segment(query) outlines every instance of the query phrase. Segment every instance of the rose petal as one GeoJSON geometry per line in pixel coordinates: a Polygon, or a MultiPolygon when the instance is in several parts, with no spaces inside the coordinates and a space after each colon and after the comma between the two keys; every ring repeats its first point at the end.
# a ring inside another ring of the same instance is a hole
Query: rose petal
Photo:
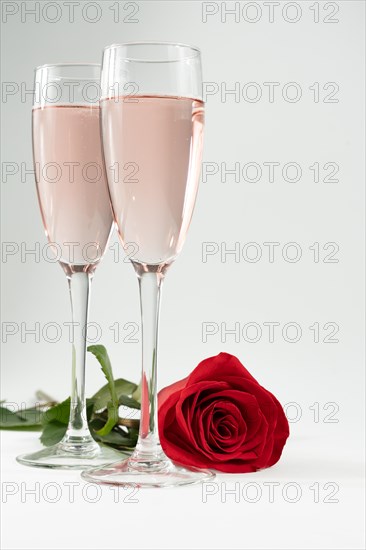
{"type": "Polygon", "coordinates": [[[280,457],[289,432],[288,422],[281,406],[275,397],[258,383],[237,358],[229,354],[222,353],[217,356],[202,361],[188,377],[166,388],[159,393],[159,429],[163,448],[168,455],[177,462],[198,467],[209,467],[225,472],[245,473],[273,465],[280,457]]]}
{"type": "Polygon", "coordinates": [[[189,376],[186,385],[191,385],[197,382],[204,381],[220,381],[225,380],[226,382],[228,376],[234,376],[243,377],[256,383],[258,382],[255,379],[236,357],[224,352],[222,352],[216,356],[208,358],[199,363],[199,364],[192,372],[189,376]],[[225,375],[223,379],[223,372],[225,372],[225,375]]]}

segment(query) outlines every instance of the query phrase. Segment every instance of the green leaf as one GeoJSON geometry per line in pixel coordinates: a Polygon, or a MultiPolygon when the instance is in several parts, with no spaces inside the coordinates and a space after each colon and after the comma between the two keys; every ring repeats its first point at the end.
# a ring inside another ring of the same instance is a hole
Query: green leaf
{"type": "Polygon", "coordinates": [[[97,435],[100,433],[100,429],[103,425],[103,421],[99,419],[94,419],[90,424],[91,432],[95,440],[121,450],[129,451],[133,450],[137,442],[138,430],[130,429],[125,431],[122,429],[115,427],[107,434],[104,436],[97,435]]]}
{"type": "Polygon", "coordinates": [[[94,408],[94,399],[92,398],[86,398],[86,407],[87,417],[88,423],[91,419],[93,414],[94,408]]]}
{"type": "Polygon", "coordinates": [[[119,406],[123,406],[139,410],[141,407],[140,403],[131,397],[130,397],[126,395],[123,395],[119,396],[119,402],[118,400],[119,406]]]}
{"type": "Polygon", "coordinates": [[[32,408],[21,410],[16,413],[5,407],[0,406],[0,429],[16,429],[20,430],[35,429],[40,427],[41,425],[42,412],[36,408],[32,408]]]}
{"type": "MultiPolygon", "coordinates": [[[[92,398],[94,402],[94,411],[99,411],[107,408],[108,402],[110,401],[111,397],[109,386],[108,382],[106,385],[101,388],[98,392],[96,392],[92,398]]],[[[129,396],[134,392],[137,387],[136,384],[133,383],[124,379],[118,379],[114,381],[117,396],[119,400],[122,395],[129,396]]]]}
{"type": "Polygon", "coordinates": [[[108,434],[117,423],[118,421],[118,406],[116,407],[114,403],[110,402],[109,402],[107,406],[108,416],[107,422],[104,425],[97,433],[100,436],[104,436],[108,434]]]}
{"type": "Polygon", "coordinates": [[[61,441],[65,434],[67,429],[67,424],[60,422],[56,420],[53,420],[44,425],[42,433],[40,437],[41,443],[46,446],[50,446],[56,444],[61,441]]]}
{"type": "Polygon", "coordinates": [[[41,428],[44,411],[42,410],[38,407],[31,407],[20,411],[20,416],[24,419],[25,419],[28,425],[31,426],[37,426],[41,428]]]}
{"type": "Polygon", "coordinates": [[[26,424],[18,425],[12,425],[10,426],[0,425],[0,430],[19,431],[28,431],[26,432],[38,431],[38,432],[42,430],[42,426],[39,424],[30,424],[24,423],[26,424]]]}
{"type": "Polygon", "coordinates": [[[107,405],[108,415],[108,420],[104,427],[99,431],[99,435],[105,435],[109,433],[118,420],[118,398],[115,386],[111,363],[106,348],[101,345],[92,345],[87,348],[89,352],[93,353],[99,362],[107,380],[111,398],[107,405]]]}
{"type": "Polygon", "coordinates": [[[141,403],[141,381],[134,391],[131,397],[140,403],[141,403]]]}
{"type": "MultiPolygon", "coordinates": [[[[141,386],[124,379],[118,379],[114,381],[111,363],[105,347],[101,345],[88,346],[89,351],[96,357],[107,380],[106,384],[90,399],[86,399],[86,410],[87,418],[92,435],[97,441],[125,451],[132,451],[137,443],[139,419],[127,418],[119,419],[118,412],[119,406],[140,410],[141,386]]],[[[49,403],[39,407],[34,407],[15,412],[3,406],[6,401],[0,402],[0,429],[26,430],[42,429],[41,442],[46,446],[54,445],[61,441],[67,430],[70,413],[70,397],[62,402],[55,405],[45,410],[49,403]]],[[[43,400],[52,401],[48,396],[42,394],[43,400]]],[[[73,368],[75,368],[75,357],[73,357],[73,368]]]]}
{"type": "Polygon", "coordinates": [[[43,426],[51,422],[55,421],[64,425],[68,424],[70,413],[70,398],[67,399],[53,407],[52,407],[43,413],[42,420],[43,426]]]}
{"type": "MultiPolygon", "coordinates": [[[[53,445],[61,441],[66,432],[68,426],[70,411],[70,398],[69,398],[44,412],[42,420],[43,430],[40,439],[43,444],[47,446],[53,445]]],[[[90,420],[92,416],[94,405],[93,399],[86,399],[87,420],[90,420]]]]}
{"type": "Polygon", "coordinates": [[[0,406],[0,426],[5,427],[18,426],[25,423],[26,421],[18,414],[5,407],[0,406]]]}
{"type": "Polygon", "coordinates": [[[95,356],[99,362],[102,370],[107,380],[111,398],[113,402],[117,403],[118,401],[112,369],[111,363],[106,349],[103,345],[92,345],[86,349],[95,356]]]}

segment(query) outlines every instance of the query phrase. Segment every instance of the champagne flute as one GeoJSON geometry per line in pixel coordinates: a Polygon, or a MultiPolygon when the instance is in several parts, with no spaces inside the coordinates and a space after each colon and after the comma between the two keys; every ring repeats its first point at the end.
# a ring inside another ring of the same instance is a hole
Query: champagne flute
{"type": "Polygon", "coordinates": [[[135,451],[128,459],[105,468],[93,469],[83,472],[82,477],[87,481],[145,487],[163,487],[196,483],[214,477],[211,472],[194,468],[184,468],[173,463],[164,453],[160,445],[157,420],[157,352],[159,305],[162,282],[169,267],[177,257],[183,245],[190,222],[198,188],[203,139],[204,107],[201,94],[202,85],[200,51],[196,48],[180,44],[160,43],[129,43],[107,46],[103,55],[101,102],[102,140],[109,189],[114,217],[122,243],[135,251],[130,257],[138,278],[140,294],[142,330],[142,398],[139,437],[135,451]]]}
{"type": "Polygon", "coordinates": [[[36,69],[34,103],[32,116],[33,150],[38,198],[45,231],[53,251],[67,277],[71,301],[72,317],[72,383],[69,424],[65,435],[60,443],[34,453],[17,457],[18,462],[31,466],[51,468],[83,469],[117,460],[119,453],[112,449],[98,445],[91,435],[87,424],[85,390],[86,334],[91,281],[95,270],[107,246],[113,223],[101,147],[99,115],[100,77],[100,64],[56,64],[42,66],[36,69]]]}

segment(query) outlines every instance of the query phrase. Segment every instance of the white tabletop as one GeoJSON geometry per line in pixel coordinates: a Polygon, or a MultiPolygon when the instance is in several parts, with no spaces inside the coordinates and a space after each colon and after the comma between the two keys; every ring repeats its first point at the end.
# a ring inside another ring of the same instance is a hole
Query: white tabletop
{"type": "Polygon", "coordinates": [[[319,425],[308,436],[301,434],[297,426],[292,426],[292,436],[285,448],[283,458],[275,467],[253,474],[233,475],[217,475],[216,480],[209,485],[172,489],[149,489],[134,491],[86,484],[77,472],[34,469],[19,465],[14,459],[17,454],[36,450],[39,446],[38,433],[1,432],[2,466],[2,546],[3,550],[18,549],[104,549],[251,549],[360,549],[364,547],[361,529],[363,510],[362,468],[352,447],[346,443],[342,447],[329,426],[319,425]]]}

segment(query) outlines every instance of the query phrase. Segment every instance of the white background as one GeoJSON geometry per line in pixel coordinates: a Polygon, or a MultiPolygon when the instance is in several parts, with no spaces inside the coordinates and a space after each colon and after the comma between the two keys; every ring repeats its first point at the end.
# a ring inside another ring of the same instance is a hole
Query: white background
{"type": "MultiPolygon", "coordinates": [[[[240,2],[238,15],[224,15],[235,3],[209,3],[215,13],[204,20],[205,3],[189,1],[120,3],[119,22],[114,22],[113,1],[98,2],[100,19],[92,24],[97,10],[82,0],[75,8],[74,22],[69,22],[68,7],[58,1],[59,22],[51,23],[58,13],[42,1],[39,23],[25,9],[34,9],[34,2],[2,2],[2,81],[31,91],[34,67],[43,63],[100,61],[103,46],[116,42],[146,40],[173,41],[197,44],[203,51],[204,80],[215,93],[207,96],[204,170],[217,165],[220,171],[202,181],[193,220],[183,252],[166,277],[162,307],[159,364],[159,388],[185,376],[204,358],[225,350],[238,356],[254,376],[281,400],[291,418],[291,435],[280,462],[270,470],[242,476],[217,475],[215,486],[161,491],[141,491],[129,499],[126,491],[116,496],[107,488],[86,493],[78,473],[37,471],[16,465],[15,455],[39,448],[38,434],[2,433],[3,549],[232,548],[259,549],[363,549],[363,449],[364,243],[363,239],[364,137],[364,1],[313,2],[280,2],[270,23],[270,8],[266,2],[240,2]],[[230,175],[223,182],[222,162],[230,169],[256,162],[263,171],[257,183],[230,175]],[[301,178],[293,183],[294,171],[281,172],[289,161],[301,167],[301,178]],[[323,181],[334,165],[323,168],[327,162],[338,165],[337,182],[323,181]],[[202,339],[205,322],[217,328],[217,333],[202,339]],[[208,241],[217,252],[203,260],[202,251],[208,241]],[[268,162],[280,163],[271,182],[268,176],[268,162]],[[231,329],[239,322],[240,335],[225,335],[222,326],[231,329]],[[219,253],[239,246],[240,258],[219,253]],[[295,322],[300,340],[290,343],[296,333],[285,324],[295,322]],[[76,482],[74,502],[70,502],[69,481],[76,482]],[[314,162],[320,165],[320,182],[314,182],[314,162]],[[268,242],[279,243],[270,262],[268,242]],[[278,323],[271,343],[267,324],[278,323]],[[286,245],[294,242],[302,257],[291,263],[296,248],[286,245]],[[277,483],[271,503],[267,482],[277,483]],[[240,97],[223,93],[239,85],[240,97]],[[315,342],[313,325],[319,323],[319,342],[315,342]],[[315,261],[313,243],[319,243],[319,261],[315,261]],[[324,342],[337,324],[334,342],[324,342]],[[273,99],[269,97],[269,82],[275,83],[273,99]],[[257,250],[262,254],[257,262],[250,262],[257,250]],[[36,497],[25,492],[32,487],[40,494],[36,497]],[[225,490],[237,488],[238,494],[225,495],[225,490]],[[6,17],[5,9],[19,11],[6,17]],[[253,103],[256,90],[263,95],[253,103]],[[256,323],[246,334],[247,323],[256,323]]],[[[38,388],[61,400],[69,394],[71,352],[64,323],[70,320],[67,283],[60,267],[20,251],[45,244],[32,173],[8,175],[10,162],[32,170],[30,123],[32,96],[19,93],[2,97],[2,241],[20,249],[18,253],[2,257],[2,398],[15,402],[30,402],[38,388]],[[63,328],[59,342],[51,343],[54,332],[42,336],[42,329],[52,322],[63,328]],[[39,323],[40,340],[24,332],[39,323]],[[11,325],[18,331],[13,335],[6,334],[11,325]]],[[[117,263],[110,249],[97,271],[94,281],[90,320],[101,324],[101,342],[108,348],[116,375],[139,382],[140,342],[126,342],[128,323],[139,323],[138,289],[132,267],[121,257],[117,263]],[[120,341],[115,343],[111,326],[119,322],[120,341]]],[[[90,396],[104,381],[96,362],[89,358],[86,388],[90,396]]]]}

